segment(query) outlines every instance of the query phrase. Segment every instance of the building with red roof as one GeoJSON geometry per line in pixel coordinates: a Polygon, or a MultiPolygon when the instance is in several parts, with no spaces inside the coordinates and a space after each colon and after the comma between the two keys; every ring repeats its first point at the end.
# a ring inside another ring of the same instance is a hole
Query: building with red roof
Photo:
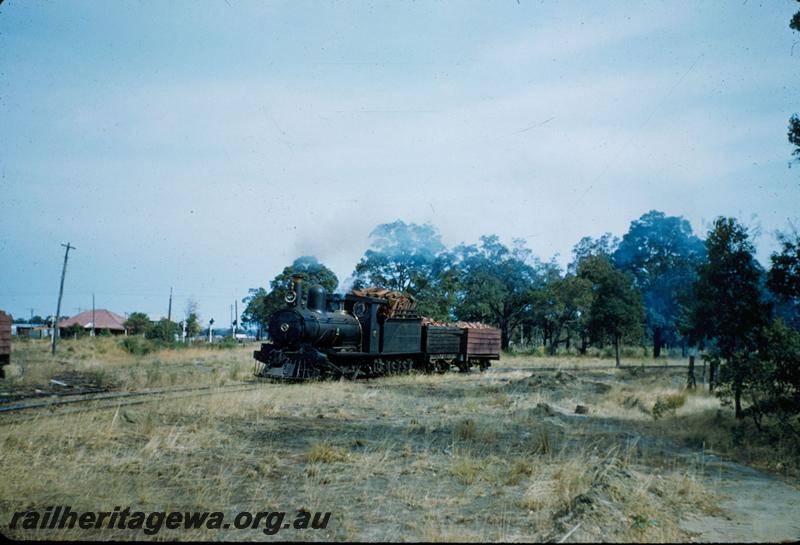
{"type": "Polygon", "coordinates": [[[72,327],[76,324],[85,329],[90,331],[94,327],[96,334],[104,330],[115,335],[121,335],[126,333],[126,329],[124,325],[125,318],[117,314],[105,309],[97,309],[82,312],[66,320],[62,320],[58,324],[60,336],[64,337],[67,333],[66,329],[72,327]]]}

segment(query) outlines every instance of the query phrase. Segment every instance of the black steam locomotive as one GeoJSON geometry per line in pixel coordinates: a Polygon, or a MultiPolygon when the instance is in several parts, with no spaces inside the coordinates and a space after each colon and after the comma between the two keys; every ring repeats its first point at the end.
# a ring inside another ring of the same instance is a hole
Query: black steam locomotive
{"type": "Polygon", "coordinates": [[[322,286],[312,286],[304,300],[302,276],[293,276],[293,289],[286,297],[287,307],[271,314],[268,327],[270,343],[263,343],[260,350],[253,352],[257,363],[256,374],[263,377],[299,381],[308,379],[345,377],[349,378],[374,377],[417,369],[427,371],[446,371],[453,366],[467,372],[473,364],[482,370],[489,366],[491,361],[500,358],[500,331],[491,328],[475,329],[426,325],[413,308],[399,308],[386,298],[352,294],[340,295],[328,294],[322,286]]]}

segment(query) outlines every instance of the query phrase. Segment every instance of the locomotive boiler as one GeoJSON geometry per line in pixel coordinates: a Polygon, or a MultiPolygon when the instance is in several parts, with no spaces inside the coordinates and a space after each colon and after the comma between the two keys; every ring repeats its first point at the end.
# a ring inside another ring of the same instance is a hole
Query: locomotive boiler
{"type": "Polygon", "coordinates": [[[256,375],[268,378],[299,381],[327,377],[373,377],[418,369],[426,371],[447,371],[451,366],[467,372],[473,365],[485,370],[500,354],[500,330],[485,327],[478,329],[426,324],[414,309],[413,299],[398,293],[380,289],[356,290],[346,295],[330,294],[320,285],[313,286],[305,293],[303,276],[296,275],[292,278],[293,286],[286,298],[287,306],[271,315],[268,324],[269,342],[262,344],[260,350],[253,352],[257,362],[256,375]]]}

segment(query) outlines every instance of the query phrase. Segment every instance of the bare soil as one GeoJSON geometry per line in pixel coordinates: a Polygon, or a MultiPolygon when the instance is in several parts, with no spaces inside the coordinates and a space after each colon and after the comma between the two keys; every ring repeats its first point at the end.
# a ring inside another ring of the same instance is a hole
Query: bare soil
{"type": "MultiPolygon", "coordinates": [[[[601,433],[617,434],[621,438],[635,438],[639,452],[646,451],[652,461],[661,458],[666,462],[693,464],[700,469],[704,485],[717,493],[717,509],[693,512],[689,511],[680,523],[680,528],[689,532],[692,542],[792,542],[800,540],[800,483],[795,479],[764,472],[703,450],[685,448],[668,439],[649,435],[632,421],[598,415],[584,417],[554,403],[547,407],[555,415],[576,425],[587,425],[601,433]]],[[[578,393],[588,399],[597,400],[612,389],[617,379],[612,375],[596,371],[570,371],[560,370],[553,373],[538,371],[522,382],[548,389],[554,399],[562,399],[578,393]]],[[[685,380],[685,370],[661,372],[657,369],[637,370],[632,374],[644,382],[658,382],[679,385],[685,380]]],[[[638,399],[628,397],[622,405],[650,414],[648,408],[638,399]]],[[[658,465],[653,464],[652,470],[660,469],[658,465]]]]}

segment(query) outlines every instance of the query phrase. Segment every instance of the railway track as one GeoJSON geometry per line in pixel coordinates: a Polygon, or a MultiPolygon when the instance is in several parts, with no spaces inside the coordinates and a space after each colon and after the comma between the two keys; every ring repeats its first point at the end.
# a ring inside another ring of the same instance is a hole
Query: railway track
{"type": "MultiPolygon", "coordinates": [[[[566,364],[561,366],[539,367],[492,367],[491,371],[529,371],[533,372],[548,371],[568,371],[573,372],[607,370],[655,370],[678,369],[688,370],[688,364],[670,364],[666,365],[660,364],[636,365],[622,365],[618,367],[611,365],[582,365],[566,364]]],[[[703,365],[701,361],[695,368],[696,373],[702,370],[703,365]]]]}
{"type": "MultiPolygon", "coordinates": [[[[66,392],[52,393],[46,398],[41,394],[15,400],[11,403],[0,403],[0,415],[9,413],[26,415],[34,413],[36,417],[45,416],[54,416],[92,410],[113,409],[121,406],[136,405],[160,401],[218,394],[249,391],[263,387],[265,381],[249,381],[217,386],[190,387],[120,392],[91,390],[87,392],[66,392]],[[44,414],[36,409],[52,409],[49,413],[44,414]]],[[[574,372],[613,369],[688,369],[685,365],[651,365],[642,366],[638,365],[608,366],[586,366],[575,369],[567,366],[557,367],[525,368],[505,368],[492,370],[498,372],[521,370],[535,372],[570,371],[574,372]]],[[[0,416],[0,424],[17,420],[5,420],[0,416]]]]}
{"type": "MultiPolygon", "coordinates": [[[[54,416],[92,410],[100,410],[167,400],[181,399],[200,396],[250,391],[263,387],[263,382],[242,382],[220,386],[212,386],[121,392],[108,392],[81,394],[62,395],[55,399],[42,400],[38,398],[32,402],[19,402],[11,404],[0,405],[0,413],[30,414],[34,413],[37,418],[43,415],[38,409],[51,409],[51,412],[43,414],[54,416]]],[[[0,419],[0,425],[4,420],[0,419]]]]}

